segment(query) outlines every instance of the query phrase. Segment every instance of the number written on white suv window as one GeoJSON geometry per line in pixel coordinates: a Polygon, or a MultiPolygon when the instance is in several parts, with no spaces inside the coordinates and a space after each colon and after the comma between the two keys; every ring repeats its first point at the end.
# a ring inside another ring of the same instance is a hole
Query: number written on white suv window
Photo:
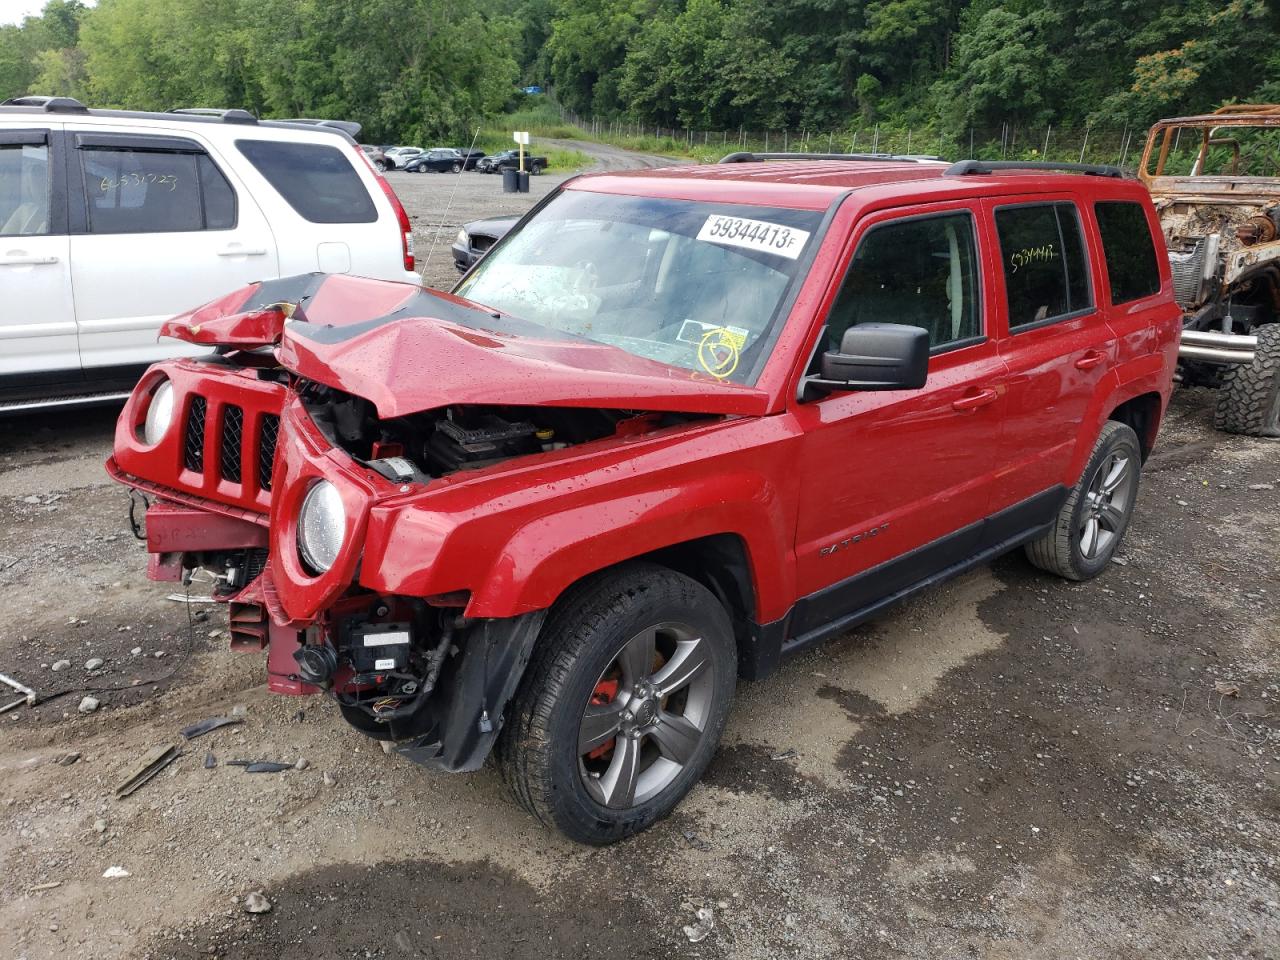
{"type": "Polygon", "coordinates": [[[169,152],[110,147],[93,147],[79,150],[88,208],[88,230],[96,234],[127,234],[231,229],[235,226],[236,208],[234,192],[223,175],[205,153],[169,152]]]}

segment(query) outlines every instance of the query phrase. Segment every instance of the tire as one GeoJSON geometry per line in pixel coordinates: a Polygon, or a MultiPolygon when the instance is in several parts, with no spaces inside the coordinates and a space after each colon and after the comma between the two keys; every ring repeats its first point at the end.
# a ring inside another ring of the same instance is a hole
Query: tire
{"type": "Polygon", "coordinates": [[[1234,366],[1225,372],[1217,399],[1214,418],[1214,427],[1225,432],[1253,436],[1280,437],[1280,322],[1254,328],[1258,343],[1252,363],[1234,366]]]}
{"type": "Polygon", "coordinates": [[[531,175],[540,175],[542,171],[542,166],[537,163],[532,163],[530,169],[531,175]]]}
{"type": "Polygon", "coordinates": [[[699,779],[718,745],[736,684],[737,652],[728,612],[708,590],[694,580],[657,565],[637,562],[590,578],[563,598],[552,611],[506,719],[497,750],[501,771],[517,802],[540,821],[580,843],[603,846],[637,833],[669,814],[699,779]]]}
{"type": "Polygon", "coordinates": [[[375,169],[380,173],[385,173],[387,169],[387,164],[380,160],[374,161],[375,169]]]}
{"type": "Polygon", "coordinates": [[[1140,443],[1134,429],[1118,421],[1108,421],[1103,428],[1079,480],[1070,492],[1049,533],[1024,547],[1027,557],[1036,567],[1074,581],[1093,579],[1106,567],[1121,542],[1131,520],[1139,489],[1142,459],[1140,443]],[[1119,476],[1112,473],[1119,465],[1123,471],[1119,476]]]}
{"type": "Polygon", "coordinates": [[[456,162],[452,164],[451,172],[455,174],[462,172],[463,166],[460,162],[456,162]]]}

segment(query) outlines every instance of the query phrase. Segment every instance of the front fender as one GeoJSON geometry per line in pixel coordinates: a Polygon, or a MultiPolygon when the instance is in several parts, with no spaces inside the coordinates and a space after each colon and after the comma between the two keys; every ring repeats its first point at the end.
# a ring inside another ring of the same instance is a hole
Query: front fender
{"type": "Polygon", "coordinates": [[[672,436],[620,444],[597,455],[560,465],[517,466],[486,479],[471,478],[404,503],[373,508],[359,582],[370,589],[416,597],[467,592],[466,616],[482,618],[510,617],[549,607],[568,586],[590,573],[658,549],[714,534],[735,533],[746,543],[760,621],[782,616],[795,589],[791,537],[795,511],[793,427],[786,416],[727,421],[691,428],[672,436]]]}

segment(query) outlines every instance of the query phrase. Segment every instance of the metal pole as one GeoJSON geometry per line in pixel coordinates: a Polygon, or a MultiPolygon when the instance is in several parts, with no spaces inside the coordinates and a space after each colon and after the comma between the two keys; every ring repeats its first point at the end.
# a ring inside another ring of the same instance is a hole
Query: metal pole
{"type": "Polygon", "coordinates": [[[1080,152],[1079,161],[1077,161],[1083,164],[1090,131],[1090,126],[1086,125],[1084,136],[1080,152]]]}
{"type": "Polygon", "coordinates": [[[1048,159],[1048,154],[1051,131],[1052,131],[1052,125],[1050,124],[1046,130],[1046,134],[1042,153],[1045,159],[1048,159]]]}

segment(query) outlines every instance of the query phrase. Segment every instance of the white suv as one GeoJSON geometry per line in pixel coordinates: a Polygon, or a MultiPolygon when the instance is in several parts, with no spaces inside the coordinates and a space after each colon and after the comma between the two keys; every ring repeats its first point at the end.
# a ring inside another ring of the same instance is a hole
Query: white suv
{"type": "Polygon", "coordinates": [[[344,273],[416,283],[411,227],[400,202],[351,137],[360,127],[334,121],[259,121],[243,110],[156,113],[92,110],[69,98],[25,97],[0,103],[0,412],[60,404],[79,404],[125,396],[143,369],[156,360],[193,352],[190,345],[156,338],[164,319],[255,281],[311,272],[344,273]]]}

